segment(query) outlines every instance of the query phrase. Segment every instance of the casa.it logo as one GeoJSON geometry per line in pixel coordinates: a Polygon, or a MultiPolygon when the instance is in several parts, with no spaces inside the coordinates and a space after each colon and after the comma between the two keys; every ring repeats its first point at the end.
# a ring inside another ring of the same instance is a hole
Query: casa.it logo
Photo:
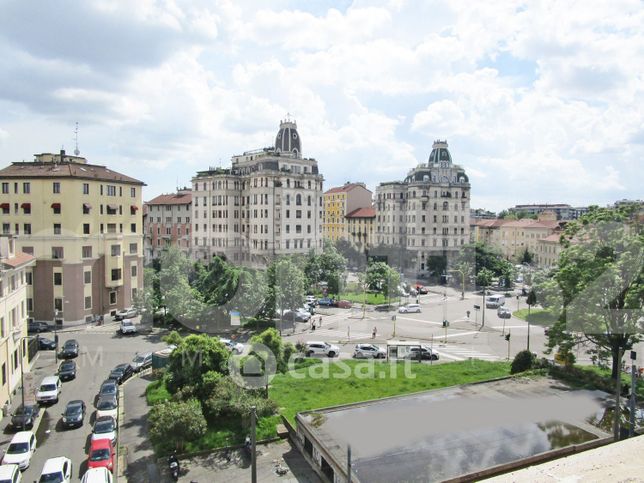
{"type": "Polygon", "coordinates": [[[231,378],[241,387],[252,389],[264,388],[268,385],[277,372],[277,360],[270,348],[260,343],[252,343],[245,346],[244,351],[240,354],[231,354],[228,361],[228,367],[231,378]]]}

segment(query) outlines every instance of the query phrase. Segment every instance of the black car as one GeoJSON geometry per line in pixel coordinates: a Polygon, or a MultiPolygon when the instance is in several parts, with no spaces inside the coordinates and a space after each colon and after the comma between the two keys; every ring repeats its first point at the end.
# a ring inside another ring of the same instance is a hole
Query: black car
{"type": "Polygon", "coordinates": [[[79,427],[83,425],[84,419],[86,412],[86,408],[85,403],[81,400],[71,400],[67,405],[64,412],[62,414],[62,422],[64,428],[68,428],[79,427]]]}
{"type": "Polygon", "coordinates": [[[76,373],[77,367],[75,362],[70,360],[66,360],[61,363],[58,370],[58,375],[61,381],[71,380],[76,378],[76,373]]]}
{"type": "Polygon", "coordinates": [[[46,332],[51,330],[51,326],[48,324],[44,322],[43,322],[32,321],[28,323],[28,333],[37,333],[46,332]]]}
{"type": "Polygon", "coordinates": [[[411,351],[409,358],[413,360],[438,360],[439,358],[438,354],[434,352],[428,347],[413,347],[409,350],[411,351]]]}
{"type": "Polygon", "coordinates": [[[134,374],[133,368],[127,363],[123,364],[120,364],[113,369],[110,374],[108,378],[113,380],[120,384],[126,380],[134,374]]]}
{"type": "Polygon", "coordinates": [[[38,342],[39,350],[55,350],[56,348],[56,344],[54,340],[48,338],[42,337],[38,337],[38,342]]]}
{"type": "Polygon", "coordinates": [[[14,429],[18,430],[24,430],[32,428],[35,420],[39,413],[40,409],[38,405],[28,405],[24,406],[20,405],[12,415],[11,420],[11,425],[14,429]]]}
{"type": "Polygon", "coordinates": [[[109,379],[104,381],[101,386],[99,392],[99,398],[106,396],[114,396],[118,397],[119,389],[118,384],[115,380],[109,379]]]}
{"type": "Polygon", "coordinates": [[[73,339],[70,339],[65,342],[62,348],[60,355],[63,358],[76,358],[79,354],[79,345],[77,341],[73,339]]]}
{"type": "Polygon", "coordinates": [[[394,310],[394,309],[393,305],[389,304],[380,304],[382,305],[377,305],[375,308],[376,311],[386,312],[389,311],[394,310]]]}

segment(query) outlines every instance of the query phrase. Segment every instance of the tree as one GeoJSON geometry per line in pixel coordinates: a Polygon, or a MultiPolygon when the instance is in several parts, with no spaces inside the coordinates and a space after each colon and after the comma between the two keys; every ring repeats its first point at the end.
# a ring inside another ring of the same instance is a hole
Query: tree
{"type": "Polygon", "coordinates": [[[156,405],[149,412],[149,432],[151,440],[154,444],[167,450],[173,448],[181,450],[186,442],[195,440],[204,435],[207,429],[207,423],[204,417],[199,401],[194,399],[184,402],[170,401],[156,405]]]}
{"type": "Polygon", "coordinates": [[[526,301],[529,310],[528,314],[530,314],[530,307],[537,304],[537,298],[536,293],[534,289],[531,289],[527,296],[526,301]]]}
{"type": "Polygon", "coordinates": [[[644,238],[640,224],[635,221],[633,208],[616,210],[597,207],[566,227],[563,239],[564,249],[561,254],[558,265],[551,280],[543,284],[542,290],[550,295],[551,310],[558,310],[559,318],[548,334],[548,347],[550,351],[556,348],[565,353],[570,351],[578,343],[588,341],[595,346],[595,356],[610,354],[612,361],[612,379],[618,379],[623,354],[641,339],[644,318],[642,308],[644,300],[644,238]],[[556,291],[559,296],[552,295],[556,291]]]}
{"type": "Polygon", "coordinates": [[[285,310],[296,310],[303,302],[305,294],[305,278],[301,269],[289,258],[286,257],[279,260],[275,263],[273,274],[273,286],[271,287],[274,294],[276,306],[282,316],[285,310]]]}
{"type": "Polygon", "coordinates": [[[202,382],[202,376],[209,371],[227,373],[227,364],[230,353],[223,343],[217,338],[202,334],[184,337],[170,356],[167,371],[167,386],[169,391],[174,393],[186,386],[197,388],[202,382]]]}
{"type": "Polygon", "coordinates": [[[329,245],[324,247],[323,253],[318,256],[319,276],[319,280],[327,283],[328,292],[332,294],[340,294],[344,280],[344,276],[346,269],[347,261],[333,245],[329,245]]]}
{"type": "Polygon", "coordinates": [[[243,269],[239,275],[239,284],[238,289],[240,292],[236,298],[236,305],[242,316],[247,317],[252,317],[265,316],[267,307],[266,304],[268,293],[267,273],[257,270],[243,269]]]}
{"type": "Polygon", "coordinates": [[[400,283],[400,274],[384,262],[373,262],[368,265],[366,275],[366,285],[372,290],[382,294],[383,296],[388,297],[395,294],[400,283]]]}
{"type": "Polygon", "coordinates": [[[164,304],[167,308],[168,313],[175,319],[185,323],[198,319],[205,307],[200,293],[191,286],[189,280],[192,270],[191,263],[184,254],[175,247],[171,247],[162,253],[160,260],[159,282],[164,304]]]}
{"type": "Polygon", "coordinates": [[[528,248],[526,247],[524,252],[522,255],[520,262],[522,264],[532,264],[534,259],[534,258],[533,254],[529,252],[528,248]]]}
{"type": "Polygon", "coordinates": [[[147,321],[152,320],[154,315],[160,306],[160,297],[158,289],[158,273],[152,268],[144,268],[143,277],[143,288],[138,290],[133,304],[136,309],[142,314],[142,318],[147,321]]]}
{"type": "Polygon", "coordinates": [[[495,274],[490,270],[486,268],[484,268],[477,273],[476,282],[478,286],[482,287],[486,287],[490,285],[495,274]]]}
{"type": "Polygon", "coordinates": [[[524,350],[517,353],[511,365],[510,374],[514,374],[526,371],[531,369],[536,360],[536,355],[532,353],[528,350],[524,350]]]}

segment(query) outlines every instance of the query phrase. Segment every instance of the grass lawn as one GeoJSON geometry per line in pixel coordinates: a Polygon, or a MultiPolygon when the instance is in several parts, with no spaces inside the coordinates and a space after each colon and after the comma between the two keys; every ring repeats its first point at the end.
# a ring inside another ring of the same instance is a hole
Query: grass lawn
{"type": "Polygon", "coordinates": [[[146,400],[148,405],[151,406],[164,402],[170,399],[171,395],[165,386],[163,379],[159,379],[152,382],[147,386],[146,391],[146,400]]]}
{"type": "MultiPolygon", "coordinates": [[[[387,299],[382,294],[378,293],[366,293],[366,303],[374,305],[383,304],[387,303],[387,299]]],[[[364,293],[342,293],[338,298],[342,300],[348,300],[352,302],[362,304],[364,300],[364,293]]],[[[392,303],[397,301],[399,297],[391,297],[390,300],[392,303]]]]}
{"type": "Polygon", "coordinates": [[[375,399],[491,379],[509,375],[510,364],[506,362],[492,362],[475,360],[432,365],[426,363],[409,365],[415,378],[404,376],[404,363],[376,363],[374,373],[366,377],[357,377],[356,366],[364,368],[365,373],[370,362],[358,361],[346,361],[330,363],[328,367],[330,377],[316,377],[327,364],[320,364],[294,371],[298,375],[305,375],[299,379],[290,374],[279,374],[273,380],[269,391],[270,397],[278,403],[281,413],[294,423],[296,413],[302,411],[375,399]],[[351,377],[337,378],[347,372],[347,366],[351,371],[351,377]]]}
{"type": "MultiPolygon", "coordinates": [[[[593,372],[607,378],[611,377],[611,368],[603,368],[596,366],[580,365],[576,365],[576,367],[585,371],[589,372],[593,372]]],[[[644,396],[644,381],[640,378],[638,378],[636,384],[636,392],[637,398],[641,400],[644,396]]],[[[622,371],[621,376],[622,384],[628,384],[630,387],[631,381],[631,375],[623,372],[622,371]]]]}
{"type": "Polygon", "coordinates": [[[524,308],[513,312],[513,316],[523,320],[529,321],[532,324],[543,326],[551,326],[555,323],[557,319],[550,311],[542,309],[536,309],[534,308],[530,309],[530,313],[528,316],[528,309],[524,308]]]}

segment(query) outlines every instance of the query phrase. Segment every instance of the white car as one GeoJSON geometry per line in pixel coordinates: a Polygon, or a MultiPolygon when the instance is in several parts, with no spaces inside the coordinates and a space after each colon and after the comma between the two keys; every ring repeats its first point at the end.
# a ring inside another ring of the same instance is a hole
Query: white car
{"type": "Polygon", "coordinates": [[[137,333],[137,329],[132,320],[128,318],[121,320],[120,326],[120,330],[121,334],[125,335],[126,334],[135,334],[137,333]]]}
{"type": "Polygon", "coordinates": [[[72,464],[71,460],[65,457],[54,457],[56,458],[51,458],[46,461],[43,467],[39,482],[71,483],[72,479],[72,464]]]}
{"type": "Polygon", "coordinates": [[[39,388],[36,394],[36,401],[39,403],[54,403],[58,402],[58,399],[61,392],[62,386],[61,382],[58,376],[48,376],[43,379],[39,388]]]}
{"type": "Polygon", "coordinates": [[[112,473],[108,469],[104,467],[99,467],[93,468],[87,470],[82,479],[80,483],[112,483],[113,481],[112,473]]]}
{"type": "Polygon", "coordinates": [[[355,346],[354,351],[353,358],[366,358],[383,359],[387,356],[385,350],[375,345],[371,344],[359,344],[355,346]]]}
{"type": "Polygon", "coordinates": [[[314,306],[317,302],[317,298],[313,295],[307,295],[306,298],[306,303],[309,304],[314,304],[314,306]]]}
{"type": "Polygon", "coordinates": [[[114,445],[116,441],[117,427],[115,420],[109,416],[104,416],[100,418],[97,418],[94,424],[93,431],[91,437],[92,441],[100,439],[110,439],[114,445]]]}
{"type": "Polygon", "coordinates": [[[36,449],[37,443],[34,433],[30,431],[21,431],[14,435],[6,451],[2,460],[2,464],[15,464],[19,466],[20,470],[24,470],[29,467],[31,458],[36,449]]]}
{"type": "Polygon", "coordinates": [[[110,396],[106,395],[99,398],[96,404],[96,420],[102,417],[107,416],[111,416],[116,422],[118,417],[118,401],[115,395],[110,396]]]}
{"type": "Polygon", "coordinates": [[[22,480],[22,476],[18,465],[14,464],[4,464],[0,466],[0,483],[20,483],[22,480]]]}
{"type": "Polygon", "coordinates": [[[115,314],[114,319],[118,321],[119,320],[136,317],[138,312],[135,308],[131,307],[127,308],[126,308],[119,311],[115,314]]]}
{"type": "Polygon", "coordinates": [[[306,347],[305,352],[307,356],[318,355],[324,355],[332,358],[339,355],[340,351],[339,347],[335,345],[330,344],[326,342],[316,341],[311,341],[306,343],[306,347]]]}
{"type": "Polygon", "coordinates": [[[421,313],[421,308],[419,304],[407,304],[409,305],[399,307],[399,313],[421,313]]]}
{"type": "Polygon", "coordinates": [[[237,354],[241,354],[243,352],[244,348],[244,344],[232,341],[232,340],[224,338],[220,338],[220,341],[232,352],[237,354]]]}

